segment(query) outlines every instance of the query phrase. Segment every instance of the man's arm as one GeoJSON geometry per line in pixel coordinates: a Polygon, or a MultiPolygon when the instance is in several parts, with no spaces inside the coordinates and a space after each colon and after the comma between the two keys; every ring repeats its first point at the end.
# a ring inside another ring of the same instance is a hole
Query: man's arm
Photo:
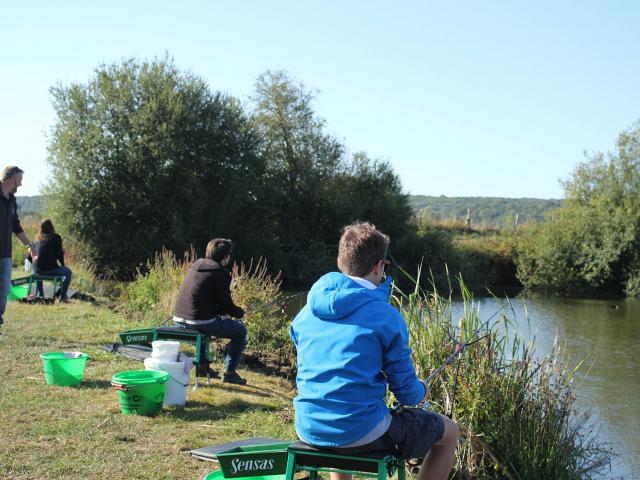
{"type": "Polygon", "coordinates": [[[217,298],[223,314],[228,314],[236,318],[242,318],[244,315],[244,310],[234,304],[231,295],[230,286],[231,278],[227,275],[222,275],[215,283],[217,298]]]}
{"type": "Polygon", "coordinates": [[[24,231],[20,231],[22,232],[16,234],[16,236],[27,248],[28,253],[33,257],[35,256],[35,252],[32,248],[32,244],[24,231]]]}
{"type": "Polygon", "coordinates": [[[389,382],[389,387],[398,401],[403,404],[410,405],[416,405],[426,398],[428,391],[426,384],[417,378],[411,356],[411,351],[408,345],[408,334],[404,321],[400,315],[394,311],[393,318],[389,319],[391,330],[385,346],[383,361],[383,369],[389,382]]]}

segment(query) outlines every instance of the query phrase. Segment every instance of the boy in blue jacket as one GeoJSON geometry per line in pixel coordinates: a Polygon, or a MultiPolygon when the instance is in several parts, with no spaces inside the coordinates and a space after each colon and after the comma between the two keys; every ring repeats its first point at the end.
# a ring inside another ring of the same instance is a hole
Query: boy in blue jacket
{"type": "MultiPolygon", "coordinates": [[[[371,224],[358,222],[344,228],[339,244],[338,267],[341,272],[331,272],[320,278],[310,290],[307,303],[291,324],[290,335],[297,348],[297,395],[294,401],[296,431],[301,440],[313,446],[351,454],[388,451],[405,458],[425,457],[417,480],[445,480],[450,472],[458,438],[458,427],[452,420],[434,412],[406,408],[393,415],[386,406],[385,397],[387,385],[400,403],[410,405],[419,404],[428,394],[428,386],[417,378],[411,357],[406,326],[400,313],[389,304],[391,278],[384,279],[389,238],[371,224]]],[[[350,475],[332,473],[332,480],[345,479],[350,475]]]]}

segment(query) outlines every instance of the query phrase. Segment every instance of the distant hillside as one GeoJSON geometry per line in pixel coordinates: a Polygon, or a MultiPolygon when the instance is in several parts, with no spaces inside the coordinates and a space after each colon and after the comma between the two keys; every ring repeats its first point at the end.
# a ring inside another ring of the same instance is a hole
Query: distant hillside
{"type": "MultiPolygon", "coordinates": [[[[517,213],[519,224],[527,223],[533,220],[542,221],[546,211],[560,206],[563,200],[549,199],[486,197],[458,197],[409,195],[410,206],[416,213],[422,211],[424,216],[429,215],[433,220],[466,219],[468,207],[471,213],[471,220],[473,224],[484,224],[500,226],[507,222],[511,222],[517,213]]],[[[16,195],[20,216],[41,214],[44,206],[44,199],[43,195],[31,196],[22,196],[16,195]]]]}
{"type": "Polygon", "coordinates": [[[544,218],[544,212],[561,206],[562,200],[550,199],[516,198],[518,199],[495,197],[458,197],[410,195],[409,200],[411,207],[416,213],[422,211],[422,215],[427,216],[435,220],[466,219],[468,208],[470,211],[472,224],[485,224],[499,226],[512,222],[517,213],[519,224],[527,223],[536,220],[541,222],[544,218]]]}
{"type": "Polygon", "coordinates": [[[18,191],[16,197],[18,208],[19,215],[23,217],[27,215],[32,215],[41,213],[43,205],[43,201],[44,197],[42,195],[32,196],[20,196],[18,191]]]}

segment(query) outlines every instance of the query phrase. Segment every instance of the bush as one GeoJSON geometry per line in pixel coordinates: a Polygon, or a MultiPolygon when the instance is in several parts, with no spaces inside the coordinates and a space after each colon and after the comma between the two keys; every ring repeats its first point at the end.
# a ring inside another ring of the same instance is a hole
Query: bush
{"type": "Polygon", "coordinates": [[[621,293],[635,291],[632,266],[640,265],[640,122],[630,129],[621,133],[618,138],[616,151],[607,155],[599,153],[590,157],[576,167],[572,175],[564,184],[566,199],[563,206],[549,213],[546,222],[534,228],[528,228],[517,254],[518,276],[527,288],[538,291],[564,294],[621,293]]]}
{"type": "MultiPolygon", "coordinates": [[[[279,364],[285,361],[291,363],[293,349],[288,336],[288,320],[282,310],[283,297],[280,291],[280,276],[273,277],[268,274],[266,261],[260,260],[256,263],[250,262],[248,266],[241,264],[234,264],[232,270],[232,284],[231,289],[234,302],[246,309],[245,322],[248,332],[248,347],[261,355],[278,355],[279,364]]],[[[135,322],[146,325],[157,325],[171,316],[178,293],[187,271],[195,259],[194,251],[185,253],[182,261],[178,261],[172,253],[164,250],[154,258],[153,262],[148,264],[146,273],[138,272],[136,278],[123,289],[120,299],[119,308],[125,315],[135,322]]]]}
{"type": "Polygon", "coordinates": [[[131,59],[97,68],[92,78],[85,84],[56,85],[51,89],[55,119],[50,135],[48,163],[51,167],[51,177],[46,189],[49,209],[55,222],[66,235],[74,238],[83,255],[95,264],[100,276],[130,279],[140,267],[153,260],[149,255],[165,247],[181,253],[192,245],[205,245],[213,232],[222,232],[233,238],[247,238],[261,221],[256,193],[262,181],[260,175],[262,162],[256,151],[257,138],[238,100],[221,93],[213,93],[204,80],[178,69],[167,57],[149,62],[141,62],[131,59]],[[135,238],[135,248],[123,248],[122,238],[135,238]]]}
{"type": "Polygon", "coordinates": [[[82,293],[98,296],[104,296],[108,294],[106,285],[103,281],[98,279],[94,267],[86,262],[72,262],[65,262],[72,272],[72,278],[71,289],[79,291],[82,293]]]}
{"type": "Polygon", "coordinates": [[[156,324],[172,313],[179,289],[190,265],[196,259],[193,251],[185,253],[183,261],[178,261],[171,252],[164,250],[155,256],[153,262],[149,262],[145,273],[138,271],[136,278],[123,289],[120,300],[120,310],[126,315],[138,322],[156,324]]]}
{"type": "Polygon", "coordinates": [[[232,295],[236,303],[246,307],[245,324],[248,331],[247,346],[261,355],[268,355],[277,354],[280,365],[284,360],[291,361],[293,357],[293,346],[289,340],[288,329],[289,321],[282,308],[284,297],[280,291],[281,280],[279,276],[272,277],[268,274],[266,261],[261,259],[254,265],[252,261],[248,266],[235,264],[232,273],[232,295]]]}
{"type": "Polygon", "coordinates": [[[572,372],[558,361],[559,352],[538,361],[533,356],[533,345],[524,345],[516,333],[509,341],[501,329],[509,329],[509,322],[503,315],[492,323],[480,324],[479,309],[460,278],[459,287],[463,295],[464,313],[455,329],[451,313],[451,299],[434,293],[426,294],[418,286],[408,295],[395,288],[392,299],[406,320],[410,335],[410,343],[419,376],[424,378],[445,360],[456,348],[455,338],[463,342],[487,336],[465,350],[462,359],[447,368],[432,382],[430,398],[434,410],[450,415],[461,427],[462,441],[456,453],[455,478],[494,479],[591,479],[609,462],[610,452],[599,443],[589,427],[589,416],[576,413],[574,406],[575,397],[571,389],[572,372]]]}

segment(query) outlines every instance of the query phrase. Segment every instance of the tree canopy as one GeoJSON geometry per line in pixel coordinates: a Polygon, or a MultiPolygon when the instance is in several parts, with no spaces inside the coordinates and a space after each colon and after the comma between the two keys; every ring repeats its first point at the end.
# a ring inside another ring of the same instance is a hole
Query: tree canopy
{"type": "Polygon", "coordinates": [[[596,290],[635,295],[640,294],[640,122],[619,135],[615,152],[606,155],[599,153],[589,157],[576,167],[571,177],[563,183],[567,197],[564,205],[549,214],[548,221],[531,230],[522,243],[518,256],[518,276],[525,286],[537,290],[566,293],[588,293],[596,290]]]}
{"type": "Polygon", "coordinates": [[[335,250],[341,226],[357,219],[372,221],[387,232],[401,234],[411,214],[399,180],[387,162],[370,159],[364,152],[349,156],[343,144],[326,132],[325,123],[313,110],[313,94],[283,72],[266,72],[257,79],[250,110],[231,96],[211,91],[206,82],[197,76],[180,71],[166,58],[149,62],[138,62],[133,59],[98,67],[92,79],[86,84],[57,85],[51,89],[56,118],[50,137],[48,160],[52,168],[51,180],[46,190],[54,219],[64,233],[73,237],[86,258],[93,262],[102,276],[130,277],[163,247],[180,254],[194,245],[200,253],[210,238],[220,236],[234,239],[240,259],[267,257],[273,269],[282,271],[289,284],[307,283],[335,265],[335,250]]]}
{"type": "Polygon", "coordinates": [[[57,85],[51,89],[57,119],[51,133],[49,162],[52,168],[52,177],[47,189],[55,217],[77,241],[84,254],[95,264],[100,273],[127,276],[163,247],[181,252],[217,233],[238,236],[252,234],[246,226],[260,210],[254,191],[259,189],[262,161],[256,153],[257,137],[239,103],[229,96],[211,92],[205,82],[196,76],[179,72],[168,59],[148,63],[129,60],[96,69],[94,77],[86,84],[57,85]]]}

